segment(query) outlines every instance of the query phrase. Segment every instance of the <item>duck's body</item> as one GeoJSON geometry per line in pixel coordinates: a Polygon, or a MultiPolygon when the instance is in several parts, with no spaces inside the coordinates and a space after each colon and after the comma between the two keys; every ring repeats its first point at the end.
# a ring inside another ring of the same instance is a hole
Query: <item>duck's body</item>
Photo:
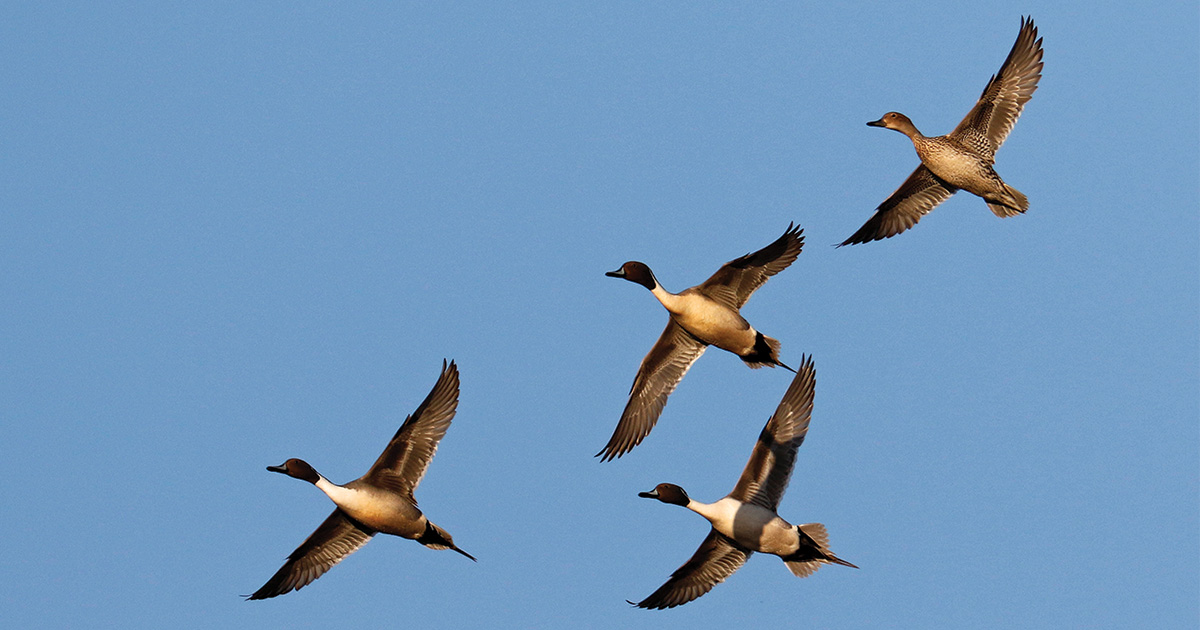
{"type": "Polygon", "coordinates": [[[770,277],[790,265],[803,249],[803,237],[801,228],[790,225],[785,233],[767,247],[727,263],[702,284],[677,293],[670,292],[661,286],[648,266],[641,262],[630,261],[606,275],[625,279],[647,288],[669,313],[669,323],[657,342],[643,360],[631,389],[630,396],[617,427],[605,448],[598,454],[604,462],[621,456],[641,442],[654,426],[669,396],[693,364],[709,345],[734,353],[750,367],[779,366],[791,370],[779,360],[780,342],[756,330],[739,312],[754,291],[770,277]]]}
{"type": "Polygon", "coordinates": [[[868,124],[897,130],[909,137],[922,164],[949,190],[964,190],[984,199],[996,216],[1005,217],[1025,212],[1028,208],[1028,200],[1023,194],[1006,184],[994,170],[994,147],[990,147],[985,138],[975,137],[972,144],[949,135],[932,137],[923,136],[907,116],[892,111],[879,121],[868,124]]]}
{"type": "Polygon", "coordinates": [[[706,518],[715,530],[728,537],[749,550],[780,556],[788,556],[799,550],[801,544],[798,529],[773,511],[757,505],[746,503],[727,496],[715,503],[707,504],[692,500],[684,507],[706,518]]]}
{"type": "Polygon", "coordinates": [[[644,608],[662,609],[681,605],[701,596],[733,573],[755,552],[778,556],[795,576],[804,577],[811,574],[824,564],[854,565],[839,558],[830,551],[825,527],[818,523],[794,525],[778,515],[777,508],[791,476],[797,449],[804,441],[810,420],[815,383],[815,369],[811,360],[806,358],[779,406],[761,433],[750,458],[735,488],[725,497],[713,503],[694,501],[679,485],[661,484],[639,496],[687,508],[708,520],[713,528],[690,560],[673,573],[669,580],[648,597],[635,605],[644,608]]]}
{"type": "Polygon", "coordinates": [[[361,479],[353,481],[345,485],[336,485],[321,476],[315,485],[321,490],[348,516],[355,521],[374,531],[416,540],[425,530],[427,519],[414,502],[396,493],[378,488],[361,479]]]}
{"type": "Polygon", "coordinates": [[[456,365],[452,362],[444,365],[441,375],[430,393],[417,409],[402,425],[370,470],[360,478],[343,485],[329,481],[303,460],[292,458],[280,466],[267,466],[268,470],[309,482],[326,494],[337,506],[331,515],[290,555],[282,568],[261,588],[247,599],[265,599],[303,588],[366,543],[377,533],[389,534],[413,540],[433,549],[451,549],[473,560],[473,556],[457,547],[448,533],[427,519],[419,508],[413,495],[456,411],[459,389],[459,378],[456,365]]]}
{"type": "Polygon", "coordinates": [[[979,196],[984,196],[1003,187],[1003,183],[991,167],[992,161],[985,156],[946,136],[940,136],[931,138],[921,135],[913,126],[914,132],[910,137],[919,158],[924,165],[939,178],[957,188],[963,189],[979,196]]]}
{"type": "MultiPolygon", "coordinates": [[[[755,352],[756,341],[759,334],[737,310],[719,302],[704,293],[702,289],[694,287],[677,294],[670,293],[657,284],[651,292],[667,310],[674,321],[702,342],[736,354],[753,369],[765,365],[779,365],[777,352],[765,357],[755,352]]],[[[766,338],[773,342],[778,343],[775,339],[766,338]]]]}
{"type": "Polygon", "coordinates": [[[838,246],[861,243],[892,237],[915,225],[921,217],[961,189],[983,198],[998,217],[1007,217],[1026,212],[1029,206],[1026,196],[1005,183],[993,168],[995,153],[1004,141],[1036,89],[1043,67],[1041,42],[1032,20],[1023,18],[1017,40],[999,71],[991,79],[974,107],[952,132],[943,136],[927,137],[920,133],[908,117],[897,112],[890,112],[867,125],[892,129],[904,134],[912,141],[921,164],[858,231],[838,246]]]}

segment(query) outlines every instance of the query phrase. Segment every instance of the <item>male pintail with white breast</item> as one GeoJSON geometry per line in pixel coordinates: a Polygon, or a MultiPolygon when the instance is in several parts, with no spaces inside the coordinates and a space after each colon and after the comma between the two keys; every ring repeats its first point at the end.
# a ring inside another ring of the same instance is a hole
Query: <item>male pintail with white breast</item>
{"type": "Polygon", "coordinates": [[[733,491],[715,503],[707,504],[692,500],[680,486],[660,483],[653,491],[639,493],[639,497],[650,498],[692,510],[710,521],[712,529],[692,558],[673,573],[666,583],[645,599],[635,605],[642,608],[663,609],[681,605],[702,596],[741,567],[754,551],[779,556],[795,576],[804,577],[813,574],[823,563],[858,568],[836,556],[828,549],[828,537],[825,527],[818,523],[793,525],[777,515],[777,508],[791,477],[798,447],[803,443],[810,423],[815,387],[815,368],[811,359],[806,357],[775,412],[762,431],[746,466],[733,491]]]}
{"type": "Polygon", "coordinates": [[[598,455],[604,462],[622,456],[640,443],[653,428],[671,394],[694,363],[710,344],[738,355],[750,367],[779,366],[792,370],[779,361],[780,342],[755,330],[740,313],[740,309],[759,286],[791,264],[801,252],[803,244],[802,228],[790,224],[784,234],[768,246],[727,263],[702,284],[675,294],[663,289],[648,266],[640,262],[630,261],[605,275],[625,279],[647,288],[670,313],[669,322],[657,342],[642,361],[620,420],[606,447],[598,455]]]}
{"type": "Polygon", "coordinates": [[[450,534],[428,520],[417,506],[413,493],[423,476],[455,414],[459,395],[459,374],[454,362],[444,363],[440,377],[430,393],[413,414],[407,418],[369,471],[358,479],[344,485],[332,484],[301,459],[290,459],[280,466],[270,466],[266,469],[310,482],[325,493],[337,506],[331,515],[290,555],[282,568],[261,588],[248,598],[252,600],[271,598],[306,586],[366,543],[378,532],[415,540],[432,549],[451,549],[471,559],[475,558],[455,545],[450,534]]]}

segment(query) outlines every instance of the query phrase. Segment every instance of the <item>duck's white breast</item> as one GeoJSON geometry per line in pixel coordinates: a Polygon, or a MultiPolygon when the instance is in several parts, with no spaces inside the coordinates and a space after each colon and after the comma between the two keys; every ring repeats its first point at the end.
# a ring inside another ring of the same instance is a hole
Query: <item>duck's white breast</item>
{"type": "Polygon", "coordinates": [[[743,503],[737,500],[727,497],[713,504],[698,504],[694,501],[689,507],[709,520],[715,529],[746,547],[755,551],[785,556],[798,548],[799,539],[794,526],[778,516],[775,512],[756,505],[743,503]]]}

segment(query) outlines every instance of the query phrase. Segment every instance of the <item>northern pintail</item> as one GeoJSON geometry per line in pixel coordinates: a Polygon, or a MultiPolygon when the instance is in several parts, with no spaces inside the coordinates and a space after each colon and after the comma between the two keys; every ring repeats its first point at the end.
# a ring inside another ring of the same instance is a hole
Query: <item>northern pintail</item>
{"type": "Polygon", "coordinates": [[[798,447],[803,443],[810,423],[815,384],[815,369],[811,358],[806,357],[775,412],[762,431],[745,468],[734,489],[725,498],[710,504],[694,501],[680,486],[664,483],[638,496],[685,507],[705,517],[713,527],[693,556],[670,576],[665,584],[635,606],[643,608],[661,609],[679,606],[702,596],[741,567],[754,551],[779,556],[796,577],[806,577],[827,563],[858,567],[835,556],[828,548],[828,537],[825,527],[818,523],[793,525],[777,515],[777,508],[791,477],[798,447]]]}
{"type": "Polygon", "coordinates": [[[791,264],[801,252],[803,244],[802,229],[790,223],[784,234],[768,246],[727,263],[702,284],[674,294],[663,289],[648,266],[640,262],[628,261],[618,270],[605,273],[611,277],[623,278],[647,288],[670,313],[669,322],[659,339],[643,360],[632,386],[629,399],[618,424],[606,447],[598,454],[604,462],[621,456],[639,444],[653,428],[670,395],[693,364],[710,344],[738,355],[750,367],[779,366],[792,370],[778,360],[780,342],[759,332],[740,314],[740,309],[759,286],[791,264]]]}
{"type": "Polygon", "coordinates": [[[998,73],[992,77],[976,104],[955,129],[945,136],[924,137],[906,115],[890,111],[880,119],[866,124],[900,131],[911,139],[921,163],[897,190],[878,207],[874,215],[856,232],[838,247],[892,237],[915,225],[919,219],[960,189],[982,197],[998,217],[1009,217],[1027,211],[1029,203],[1025,195],[1004,183],[993,168],[995,153],[1012,130],[1025,105],[1036,89],[1041,76],[1043,51],[1032,18],[1022,18],[1018,38],[998,73]]]}
{"type": "Polygon", "coordinates": [[[301,459],[288,459],[282,466],[268,466],[267,470],[310,482],[325,493],[338,507],[289,557],[281,569],[261,588],[248,598],[252,600],[271,598],[306,586],[346,557],[363,546],[378,532],[415,540],[432,549],[451,549],[471,559],[475,558],[455,545],[450,534],[428,520],[418,507],[413,495],[455,414],[459,395],[459,374],[454,362],[444,363],[440,377],[430,393],[412,415],[407,418],[369,471],[358,479],[344,485],[332,484],[301,459]]]}

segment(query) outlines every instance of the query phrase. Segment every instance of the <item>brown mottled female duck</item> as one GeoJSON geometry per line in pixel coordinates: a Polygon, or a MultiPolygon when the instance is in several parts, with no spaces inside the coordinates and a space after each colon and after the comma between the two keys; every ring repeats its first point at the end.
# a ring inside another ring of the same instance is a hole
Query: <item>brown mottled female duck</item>
{"type": "Polygon", "coordinates": [[[856,232],[838,247],[892,237],[915,225],[919,219],[960,189],[982,197],[998,217],[1009,217],[1027,211],[1029,203],[1025,195],[1007,185],[993,169],[995,152],[1005,140],[1037,86],[1043,68],[1041,40],[1031,18],[1023,18],[1017,40],[997,74],[992,77],[975,106],[952,132],[944,136],[928,137],[921,134],[908,117],[897,112],[889,112],[880,119],[866,124],[898,131],[910,138],[922,163],[895,192],[878,207],[874,215],[856,232]]]}

